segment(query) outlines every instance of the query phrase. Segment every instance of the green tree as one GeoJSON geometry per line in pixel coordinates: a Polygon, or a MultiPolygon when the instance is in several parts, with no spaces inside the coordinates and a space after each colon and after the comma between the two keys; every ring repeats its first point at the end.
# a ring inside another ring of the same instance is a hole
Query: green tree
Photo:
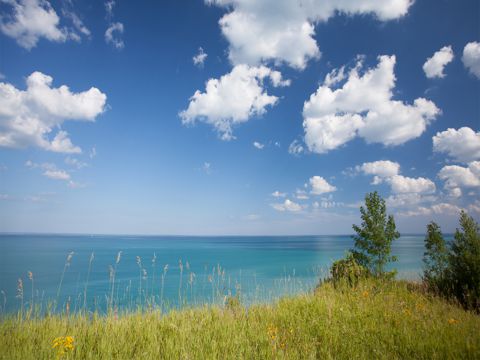
{"type": "Polygon", "coordinates": [[[394,275],[394,272],[386,274],[384,269],[386,264],[390,262],[396,261],[396,257],[391,256],[391,245],[394,240],[400,237],[399,233],[396,229],[395,221],[392,215],[387,216],[385,200],[376,192],[366,194],[365,201],[365,207],[361,206],[360,210],[362,222],[361,226],[353,225],[353,228],[356,233],[353,237],[355,241],[354,247],[351,251],[356,261],[361,265],[368,269],[371,274],[375,276],[394,275]]]}
{"type": "Polygon", "coordinates": [[[460,224],[461,230],[456,229],[449,258],[449,275],[453,294],[465,307],[473,309],[480,310],[480,226],[466,212],[462,211],[460,215],[460,224]]]}
{"type": "Polygon", "coordinates": [[[445,292],[447,283],[445,283],[447,274],[449,250],[443,236],[439,225],[432,221],[432,222],[427,225],[427,233],[424,241],[426,250],[423,257],[424,267],[423,279],[430,288],[436,292],[445,292]]]}

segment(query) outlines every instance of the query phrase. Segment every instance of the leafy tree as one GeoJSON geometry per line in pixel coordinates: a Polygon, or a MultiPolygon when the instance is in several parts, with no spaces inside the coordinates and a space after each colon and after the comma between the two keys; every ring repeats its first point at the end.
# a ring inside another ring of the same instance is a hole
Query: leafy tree
{"type": "Polygon", "coordinates": [[[461,230],[456,229],[449,258],[449,275],[453,294],[465,307],[473,309],[480,310],[480,227],[466,212],[462,211],[460,215],[460,224],[461,230]]]}
{"type": "Polygon", "coordinates": [[[423,279],[430,288],[437,292],[445,292],[446,282],[446,274],[447,276],[449,250],[441,232],[440,226],[433,221],[427,225],[427,234],[424,241],[426,250],[423,257],[423,261],[425,265],[423,279]]]}
{"type": "Polygon", "coordinates": [[[361,205],[360,210],[362,222],[361,226],[353,225],[353,228],[357,235],[353,236],[355,241],[354,247],[351,251],[353,256],[358,263],[368,269],[371,274],[375,276],[394,275],[394,272],[386,274],[384,269],[386,264],[396,260],[396,256],[391,256],[391,243],[401,236],[396,229],[395,221],[392,215],[387,216],[385,201],[376,191],[365,196],[365,208],[361,205]]]}

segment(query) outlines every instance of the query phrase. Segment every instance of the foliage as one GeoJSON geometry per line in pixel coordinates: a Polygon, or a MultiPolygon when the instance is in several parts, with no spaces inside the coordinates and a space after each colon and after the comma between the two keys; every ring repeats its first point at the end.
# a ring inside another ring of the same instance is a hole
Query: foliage
{"type": "Polygon", "coordinates": [[[350,252],[346,257],[338,260],[333,263],[330,270],[332,282],[336,285],[346,283],[350,286],[356,286],[361,279],[365,278],[368,274],[367,269],[358,263],[350,252]]]}
{"type": "Polygon", "coordinates": [[[268,359],[480,359],[480,317],[436,297],[410,289],[407,282],[367,279],[359,282],[356,288],[346,286],[342,289],[336,288],[330,283],[324,283],[316,292],[283,299],[273,304],[252,306],[236,313],[217,306],[181,310],[163,314],[158,311],[137,312],[106,316],[88,315],[54,316],[25,320],[13,316],[0,321],[0,359],[53,359],[56,352],[51,343],[56,337],[68,335],[75,339],[75,347],[65,358],[76,359],[268,359]]]}
{"type": "Polygon", "coordinates": [[[430,289],[437,293],[444,291],[447,285],[446,282],[446,273],[448,266],[448,249],[440,229],[439,225],[432,221],[432,222],[427,225],[427,234],[424,241],[426,250],[423,257],[423,261],[425,266],[424,270],[423,279],[424,281],[430,289]]]}
{"type": "Polygon", "coordinates": [[[432,222],[427,226],[427,235],[425,241],[426,251],[424,259],[425,264],[424,279],[430,289],[447,297],[452,297],[459,301],[465,308],[480,311],[480,229],[478,224],[466,212],[462,211],[460,215],[460,229],[456,230],[453,241],[450,247],[446,245],[438,225],[432,222]]]}
{"type": "Polygon", "coordinates": [[[354,247],[351,251],[356,261],[361,265],[367,268],[372,275],[377,276],[394,276],[393,272],[385,273],[385,265],[390,262],[396,261],[396,257],[390,255],[392,242],[400,237],[399,233],[396,229],[395,221],[392,215],[387,216],[385,200],[375,191],[366,195],[365,200],[365,208],[361,205],[360,210],[362,222],[361,226],[353,225],[353,228],[357,235],[353,237],[355,241],[354,247]]]}
{"type": "Polygon", "coordinates": [[[449,274],[453,295],[466,307],[472,309],[480,310],[480,230],[479,226],[472,217],[468,216],[463,210],[460,215],[460,224],[461,230],[457,229],[455,233],[449,258],[449,274]]]}

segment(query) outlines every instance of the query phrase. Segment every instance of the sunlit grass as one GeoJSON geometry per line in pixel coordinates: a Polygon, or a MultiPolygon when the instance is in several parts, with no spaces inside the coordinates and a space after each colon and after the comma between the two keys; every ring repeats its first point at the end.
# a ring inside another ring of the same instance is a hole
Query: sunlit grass
{"type": "Polygon", "coordinates": [[[74,341],[74,348],[61,356],[71,359],[270,359],[376,359],[480,359],[480,317],[459,307],[427,294],[404,281],[384,282],[364,280],[357,288],[335,288],[327,282],[313,292],[284,298],[274,303],[244,307],[236,301],[228,301],[226,306],[206,306],[176,310],[163,314],[158,310],[129,311],[121,314],[111,310],[106,316],[91,314],[55,315],[28,319],[13,315],[0,322],[0,359],[51,359],[58,355],[52,345],[53,339],[71,337],[74,341]]]}

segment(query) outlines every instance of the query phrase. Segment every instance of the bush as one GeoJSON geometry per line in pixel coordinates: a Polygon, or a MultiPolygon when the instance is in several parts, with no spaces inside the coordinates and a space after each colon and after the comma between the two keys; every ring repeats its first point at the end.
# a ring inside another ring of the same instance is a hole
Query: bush
{"type": "Polygon", "coordinates": [[[363,266],[358,263],[350,252],[345,258],[335,261],[332,265],[330,271],[331,275],[331,279],[335,285],[346,283],[350,286],[356,286],[361,279],[368,276],[368,270],[363,266]]]}

